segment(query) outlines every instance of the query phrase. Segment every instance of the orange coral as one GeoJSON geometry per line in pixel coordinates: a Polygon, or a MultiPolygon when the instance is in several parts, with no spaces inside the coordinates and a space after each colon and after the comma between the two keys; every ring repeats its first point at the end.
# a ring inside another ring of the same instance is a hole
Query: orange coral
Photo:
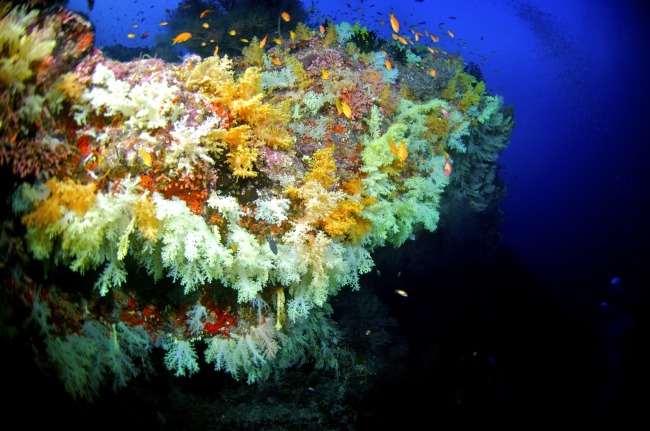
{"type": "Polygon", "coordinates": [[[93,183],[85,185],[78,184],[69,179],[60,182],[57,178],[52,178],[45,184],[50,191],[49,197],[37,205],[34,210],[22,218],[22,223],[29,227],[43,227],[57,222],[63,215],[61,208],[68,210],[73,210],[79,215],[84,215],[94,203],[96,199],[95,192],[97,186],[93,183]]]}
{"type": "Polygon", "coordinates": [[[339,204],[335,210],[330,215],[327,219],[323,220],[323,229],[328,235],[333,236],[343,235],[346,234],[352,225],[356,224],[357,220],[355,216],[361,213],[363,207],[360,202],[352,199],[347,199],[339,204]]]}

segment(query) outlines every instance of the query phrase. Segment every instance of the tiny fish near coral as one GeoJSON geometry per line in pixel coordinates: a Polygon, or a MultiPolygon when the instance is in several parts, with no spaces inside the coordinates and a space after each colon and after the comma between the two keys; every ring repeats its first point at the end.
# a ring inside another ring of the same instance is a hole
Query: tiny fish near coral
{"type": "Polygon", "coordinates": [[[189,32],[183,32],[179,34],[173,39],[173,41],[172,45],[175,45],[173,44],[184,42],[188,40],[192,37],[192,34],[189,32]]]}

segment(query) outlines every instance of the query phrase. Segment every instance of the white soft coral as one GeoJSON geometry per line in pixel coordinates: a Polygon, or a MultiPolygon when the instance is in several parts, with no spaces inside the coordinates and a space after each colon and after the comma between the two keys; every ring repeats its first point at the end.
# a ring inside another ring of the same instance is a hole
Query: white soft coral
{"type": "Polygon", "coordinates": [[[170,85],[165,81],[148,81],[138,84],[133,87],[127,82],[116,79],[115,74],[108,68],[100,63],[96,67],[92,77],[93,88],[83,91],[82,100],[90,103],[96,112],[103,112],[105,116],[115,116],[120,115],[126,118],[126,124],[135,128],[144,129],[153,129],[164,127],[169,120],[173,121],[177,119],[180,108],[174,104],[175,94],[180,90],[176,85],[170,85]]]}

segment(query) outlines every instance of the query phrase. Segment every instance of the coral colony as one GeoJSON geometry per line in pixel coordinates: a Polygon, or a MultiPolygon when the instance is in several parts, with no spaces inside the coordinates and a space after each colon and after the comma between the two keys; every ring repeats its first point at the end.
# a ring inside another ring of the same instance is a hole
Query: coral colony
{"type": "Polygon", "coordinates": [[[420,230],[435,231],[443,192],[452,187],[465,194],[477,212],[503,190],[495,183],[495,159],[507,143],[513,122],[500,97],[487,94],[484,83],[464,71],[462,59],[437,50],[400,46],[400,39],[384,42],[399,48],[363,50],[353,42],[364,29],[345,23],[314,29],[298,22],[288,38],[271,43],[253,37],[241,57],[188,55],[180,64],[154,59],[114,62],[93,45],[92,27],[79,16],[60,7],[41,10],[18,6],[0,10],[0,163],[15,182],[3,231],[3,280],[5,289],[29,310],[28,319],[43,335],[42,354],[55,364],[65,389],[76,398],[94,398],[105,384],[117,390],[151,366],[150,356],[159,348],[165,368],[178,377],[198,373],[201,362],[250,383],[268,378],[275,371],[309,361],[319,367],[336,368],[341,348],[326,335],[334,330],[328,300],[343,288],[360,289],[360,276],[373,270],[373,250],[386,244],[398,247],[420,230]]]}

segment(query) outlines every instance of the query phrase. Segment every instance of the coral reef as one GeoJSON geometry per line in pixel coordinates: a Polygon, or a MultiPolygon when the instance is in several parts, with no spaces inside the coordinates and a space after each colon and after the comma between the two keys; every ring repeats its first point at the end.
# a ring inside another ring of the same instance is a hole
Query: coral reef
{"type": "Polygon", "coordinates": [[[92,34],[83,19],[59,8],[43,13],[18,6],[4,12],[0,32],[0,50],[21,67],[10,69],[0,64],[0,166],[10,168],[13,182],[9,255],[20,261],[19,270],[6,274],[8,293],[28,308],[45,340],[42,354],[51,356],[67,391],[74,397],[93,398],[108,380],[116,390],[149,368],[151,352],[164,351],[163,365],[177,377],[200,373],[203,362],[249,383],[264,381],[276,372],[309,362],[316,368],[338,373],[340,364],[350,362],[350,349],[336,344],[328,302],[344,288],[359,290],[361,277],[372,270],[375,248],[389,244],[398,247],[421,230],[436,231],[444,191],[459,180],[477,212],[502,195],[494,184],[496,157],[507,144],[512,123],[499,98],[486,93],[484,84],[461,69],[462,61],[431,52],[429,58],[388,40],[386,53],[372,51],[381,44],[362,27],[330,23],[321,33],[297,22],[289,38],[265,44],[264,32],[252,33],[241,57],[187,55],[180,64],[154,59],[114,62],[92,46],[92,34]],[[44,282],[73,277],[78,283],[44,282]],[[480,179],[481,186],[467,185],[467,178],[480,179]],[[438,78],[428,69],[439,66],[438,78]],[[31,270],[28,283],[21,274],[31,270]]]}

